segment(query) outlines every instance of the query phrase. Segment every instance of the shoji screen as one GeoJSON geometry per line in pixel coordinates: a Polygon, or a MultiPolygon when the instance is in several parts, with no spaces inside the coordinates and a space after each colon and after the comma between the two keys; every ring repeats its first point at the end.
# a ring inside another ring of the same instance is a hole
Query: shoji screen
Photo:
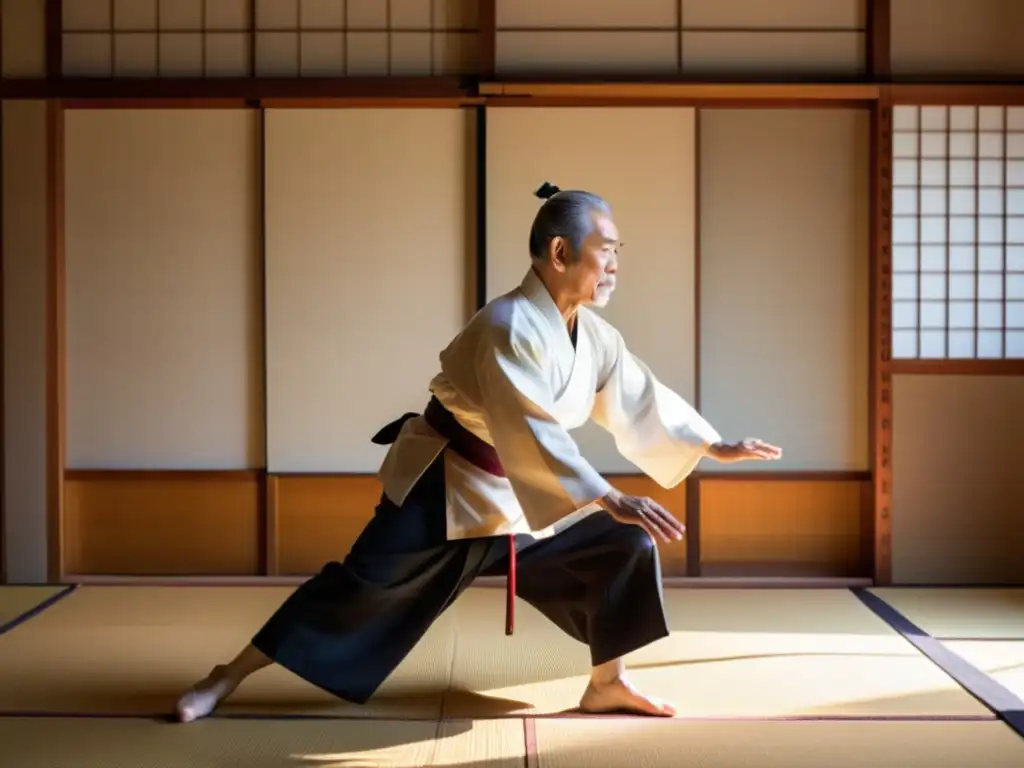
{"type": "Polygon", "coordinates": [[[892,313],[894,358],[1019,358],[1024,356],[1024,108],[957,106],[897,106],[894,110],[893,163],[893,254],[892,313]]]}

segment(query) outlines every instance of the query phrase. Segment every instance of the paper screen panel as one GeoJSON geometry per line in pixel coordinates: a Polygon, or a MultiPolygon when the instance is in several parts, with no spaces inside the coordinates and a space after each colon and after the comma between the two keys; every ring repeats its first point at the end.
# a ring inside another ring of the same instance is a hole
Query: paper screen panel
{"type": "Polygon", "coordinates": [[[897,76],[957,77],[970,76],[1009,76],[1024,74],[1024,47],[1020,43],[1020,31],[1024,26],[1024,3],[1014,0],[891,0],[891,57],[893,74],[897,76]]]}
{"type": "Polygon", "coordinates": [[[892,346],[894,358],[988,359],[1024,357],[1024,107],[925,106],[897,105],[893,113],[892,346]]]}
{"type": "Polygon", "coordinates": [[[854,110],[721,110],[704,110],[701,115],[700,390],[702,411],[728,440],[754,435],[781,445],[785,454],[780,462],[719,465],[723,471],[860,470],[868,468],[867,417],[868,313],[868,115],[854,110]]]}
{"type": "Polygon", "coordinates": [[[472,211],[468,186],[472,178],[472,116],[459,109],[361,109],[357,110],[268,110],[266,118],[267,340],[269,469],[273,472],[376,472],[385,450],[369,441],[378,428],[407,411],[421,412],[429,397],[428,384],[438,370],[438,354],[467,321],[470,307],[467,270],[472,263],[472,211]]]}
{"type": "Polygon", "coordinates": [[[68,468],[143,469],[229,469],[263,465],[260,269],[257,236],[255,114],[249,110],[73,110],[65,113],[65,210],[68,468]]]}
{"type": "MultiPolygon", "coordinates": [[[[622,332],[629,347],[654,370],[663,382],[693,401],[695,372],[695,112],[688,108],[496,108],[488,111],[487,174],[487,294],[490,299],[518,286],[529,267],[528,234],[541,201],[532,194],[544,182],[596,192],[610,201],[624,244],[620,259],[618,287],[610,305],[600,312],[622,332]]],[[[609,435],[591,423],[574,434],[584,452],[600,472],[636,472],[636,468],[619,456],[609,435]]]]}
{"type": "Polygon", "coordinates": [[[64,10],[64,72],[66,76],[162,77],[332,77],[372,75],[439,75],[468,73],[475,70],[476,33],[476,7],[470,0],[200,0],[69,0],[64,10]]]}

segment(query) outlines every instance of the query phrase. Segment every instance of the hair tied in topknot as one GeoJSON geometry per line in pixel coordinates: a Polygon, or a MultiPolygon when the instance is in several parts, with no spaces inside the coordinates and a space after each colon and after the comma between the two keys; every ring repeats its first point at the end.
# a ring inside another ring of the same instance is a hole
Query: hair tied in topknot
{"type": "Polygon", "coordinates": [[[535,193],[536,196],[542,199],[549,199],[560,191],[559,187],[553,185],[548,182],[544,182],[541,186],[535,193]]]}

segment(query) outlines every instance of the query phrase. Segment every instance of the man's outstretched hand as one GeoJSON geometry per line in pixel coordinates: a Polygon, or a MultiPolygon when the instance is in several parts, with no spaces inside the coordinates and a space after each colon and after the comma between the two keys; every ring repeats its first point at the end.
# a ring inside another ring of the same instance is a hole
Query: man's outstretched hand
{"type": "Polygon", "coordinates": [[[598,501],[615,520],[624,523],[638,525],[644,528],[654,539],[668,542],[682,540],[686,527],[652,498],[628,495],[614,490],[598,501]]]}
{"type": "MultiPolygon", "coordinates": [[[[642,526],[654,539],[668,542],[681,540],[685,533],[685,526],[659,504],[649,497],[632,496],[613,490],[597,502],[618,522],[642,526]]],[[[730,463],[748,460],[776,460],[782,457],[782,450],[761,440],[749,438],[735,443],[717,443],[710,446],[708,455],[719,462],[730,463]]]]}
{"type": "Polygon", "coordinates": [[[749,460],[779,460],[782,455],[782,449],[758,439],[749,438],[735,443],[717,443],[710,446],[708,453],[710,457],[720,462],[727,463],[749,460]]]}

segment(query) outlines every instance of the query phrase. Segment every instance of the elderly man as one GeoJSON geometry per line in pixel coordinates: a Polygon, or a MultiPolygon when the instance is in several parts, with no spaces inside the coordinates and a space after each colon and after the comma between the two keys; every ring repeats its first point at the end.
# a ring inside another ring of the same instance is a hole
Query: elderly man
{"type": "Polygon", "coordinates": [[[569,432],[592,418],[613,435],[619,452],[662,486],[675,487],[706,456],[725,462],[779,458],[780,450],[756,439],[727,444],[683,399],[660,383],[646,366],[629,352],[620,333],[586,306],[606,306],[615,288],[619,238],[609,205],[597,195],[543,185],[536,195],[546,199],[536,216],[528,239],[532,264],[520,286],[484,306],[440,355],[441,371],[430,384],[432,396],[424,414],[408,414],[381,431],[373,440],[392,444],[380,471],[384,492],[373,516],[343,563],[331,562],[290,596],[232,662],[217,667],[178,701],[178,718],[185,722],[207,715],[250,674],[274,662],[348,702],[365,703],[438,618],[479,575],[509,574],[507,633],[511,633],[513,594],[529,603],[590,650],[592,674],[579,706],[586,713],[620,712],[672,716],[672,705],[644,696],[627,681],[622,657],[669,634],[662,603],[660,564],[654,540],[681,540],[685,528],[655,501],[619,492],[584,459],[569,432]]]}

